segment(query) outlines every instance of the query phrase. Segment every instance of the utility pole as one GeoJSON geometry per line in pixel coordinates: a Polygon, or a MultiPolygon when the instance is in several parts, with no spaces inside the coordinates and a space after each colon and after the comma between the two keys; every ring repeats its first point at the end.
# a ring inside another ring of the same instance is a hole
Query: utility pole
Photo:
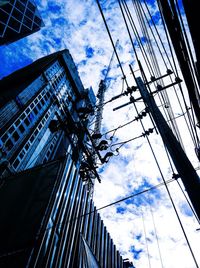
{"type": "Polygon", "coordinates": [[[183,75],[188,92],[190,100],[194,109],[194,112],[196,116],[197,122],[199,125],[200,123],[200,95],[197,86],[193,77],[194,76],[194,72],[192,68],[190,63],[190,59],[185,41],[182,32],[181,26],[177,16],[176,10],[175,12],[174,7],[173,1],[170,1],[171,5],[171,7],[167,0],[159,0],[158,2],[160,9],[161,13],[162,13],[165,20],[172,43],[178,60],[181,71],[183,75]]]}
{"type": "Polygon", "coordinates": [[[139,76],[136,80],[137,86],[144,102],[147,106],[150,112],[165,145],[172,159],[178,173],[182,181],[190,199],[199,220],[200,220],[200,179],[190,161],[176,138],[171,130],[162,114],[158,108],[154,99],[152,95],[148,91],[146,86],[139,76]]]}

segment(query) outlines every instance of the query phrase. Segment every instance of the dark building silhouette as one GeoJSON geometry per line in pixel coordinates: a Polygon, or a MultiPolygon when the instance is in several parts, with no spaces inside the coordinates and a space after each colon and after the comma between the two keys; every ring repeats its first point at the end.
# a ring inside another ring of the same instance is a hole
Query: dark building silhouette
{"type": "Polygon", "coordinates": [[[11,43],[29,35],[39,30],[43,26],[44,26],[43,22],[33,1],[27,0],[10,0],[6,1],[1,0],[0,3],[0,45],[3,45],[11,43]]]}
{"type": "Polygon", "coordinates": [[[40,59],[28,66],[0,80],[0,119],[0,140],[1,154],[0,169],[1,173],[0,188],[0,267],[65,267],[105,267],[110,268],[127,267],[127,262],[125,263],[117,250],[96,209],[88,191],[87,183],[90,178],[98,175],[93,164],[95,150],[90,143],[91,137],[87,127],[94,112],[95,98],[92,89],[85,89],[82,84],[75,65],[67,49],[40,59]]]}

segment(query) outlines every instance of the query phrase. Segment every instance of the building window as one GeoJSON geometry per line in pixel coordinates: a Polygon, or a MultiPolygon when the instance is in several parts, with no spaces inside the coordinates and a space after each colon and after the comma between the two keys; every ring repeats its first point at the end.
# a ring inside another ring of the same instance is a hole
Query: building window
{"type": "Polygon", "coordinates": [[[43,163],[46,163],[48,159],[46,156],[43,161],[43,163]]]}
{"type": "Polygon", "coordinates": [[[38,110],[40,110],[42,108],[40,103],[39,102],[37,106],[38,110]]]}
{"type": "Polygon", "coordinates": [[[19,134],[15,131],[12,136],[15,142],[18,141],[19,137],[19,134]]]}
{"type": "Polygon", "coordinates": [[[14,126],[10,127],[8,132],[9,132],[11,135],[14,130],[14,127],[12,127],[14,126]]]}
{"type": "Polygon", "coordinates": [[[28,142],[25,146],[25,149],[27,152],[30,146],[30,144],[28,142]]]}
{"type": "Polygon", "coordinates": [[[13,143],[10,139],[6,141],[8,142],[5,143],[6,148],[9,150],[11,150],[13,147],[13,143]]]}
{"type": "Polygon", "coordinates": [[[16,169],[20,163],[20,162],[17,158],[13,164],[13,167],[16,169]]]}
{"type": "Polygon", "coordinates": [[[42,107],[45,103],[43,99],[42,98],[41,101],[42,107]]]}
{"type": "Polygon", "coordinates": [[[35,116],[34,115],[32,111],[29,115],[30,122],[31,121],[33,121],[35,116]]]}
{"type": "Polygon", "coordinates": [[[37,107],[36,106],[33,110],[33,111],[35,114],[36,116],[38,113],[37,107]]]}
{"type": "Polygon", "coordinates": [[[22,120],[26,117],[25,114],[26,113],[23,113],[20,118],[22,120]]]}
{"type": "Polygon", "coordinates": [[[48,99],[47,95],[44,95],[44,100],[47,101],[48,99]]]}
{"type": "Polygon", "coordinates": [[[17,10],[18,9],[23,13],[25,8],[24,4],[23,6],[19,1],[17,1],[15,7],[16,5],[17,10]]]}
{"type": "Polygon", "coordinates": [[[4,142],[8,139],[8,135],[6,133],[2,136],[1,140],[2,138],[2,142],[4,142]]]}
{"type": "Polygon", "coordinates": [[[29,107],[25,110],[25,111],[27,115],[30,111],[30,108],[29,107]]]}
{"type": "Polygon", "coordinates": [[[30,122],[28,118],[27,117],[24,121],[25,125],[28,127],[30,124],[30,122]]]}
{"type": "Polygon", "coordinates": [[[31,144],[34,140],[35,136],[33,134],[30,139],[31,144]]]}
{"type": "Polygon", "coordinates": [[[38,128],[40,131],[42,127],[42,123],[41,122],[38,126],[38,128]]]}
{"type": "Polygon", "coordinates": [[[17,127],[20,123],[20,119],[18,119],[15,123],[15,124],[17,127]]]}
{"type": "Polygon", "coordinates": [[[34,101],[35,105],[38,103],[38,99],[35,99],[34,101]]]}
{"type": "Polygon", "coordinates": [[[34,135],[37,136],[38,132],[39,132],[37,128],[34,132],[34,135]]]}
{"type": "Polygon", "coordinates": [[[25,154],[24,149],[19,155],[19,156],[22,160],[25,154]]]}
{"type": "Polygon", "coordinates": [[[23,133],[25,130],[24,126],[21,124],[19,127],[20,132],[23,133]]]}

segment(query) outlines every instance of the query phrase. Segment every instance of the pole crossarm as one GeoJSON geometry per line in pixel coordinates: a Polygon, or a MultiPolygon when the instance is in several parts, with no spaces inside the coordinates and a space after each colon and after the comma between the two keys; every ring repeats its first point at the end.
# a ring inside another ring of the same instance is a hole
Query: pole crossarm
{"type": "MultiPolygon", "coordinates": [[[[157,85],[157,89],[156,90],[151,92],[150,94],[152,95],[164,90],[171,87],[176,85],[181,82],[183,81],[179,79],[178,78],[175,82],[171,83],[170,84],[165,86],[157,85]]],[[[133,103],[134,102],[136,102],[143,99],[142,97],[134,98],[132,95],[130,98],[130,101],[126,103],[114,108],[113,111],[115,111],[124,107],[133,103]]],[[[133,92],[129,90],[129,92],[128,92],[127,90],[127,94],[126,94],[126,91],[123,95],[129,95],[128,94],[129,93],[131,94],[133,92]]],[[[118,94],[117,96],[113,98],[113,100],[119,96],[118,94]]],[[[134,87],[132,88],[136,89],[139,87],[134,87]]],[[[150,83],[147,83],[143,85],[149,84],[150,83]]]]}

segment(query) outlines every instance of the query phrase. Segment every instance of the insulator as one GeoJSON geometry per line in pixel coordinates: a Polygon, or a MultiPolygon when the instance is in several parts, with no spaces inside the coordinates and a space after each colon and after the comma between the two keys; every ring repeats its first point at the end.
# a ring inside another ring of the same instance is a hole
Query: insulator
{"type": "Polygon", "coordinates": [[[86,161],[82,161],[81,163],[81,167],[79,168],[84,169],[90,169],[89,165],[86,161]]]}
{"type": "Polygon", "coordinates": [[[136,121],[139,121],[137,120],[142,119],[142,115],[137,115],[139,116],[135,117],[136,121]]]}
{"type": "Polygon", "coordinates": [[[132,93],[132,88],[130,87],[127,88],[127,93],[132,93]]]}
{"type": "Polygon", "coordinates": [[[107,152],[106,154],[102,159],[102,163],[107,163],[108,162],[110,157],[114,155],[112,152],[107,152]]]}
{"type": "Polygon", "coordinates": [[[153,133],[154,128],[153,130],[153,128],[149,128],[149,129],[145,131],[142,135],[144,136],[148,136],[152,133],[153,133]]]}
{"type": "Polygon", "coordinates": [[[132,92],[136,92],[137,91],[137,87],[136,86],[132,86],[131,88],[132,92]]]}
{"type": "Polygon", "coordinates": [[[92,133],[92,138],[95,139],[99,139],[103,136],[102,135],[101,133],[94,133],[93,135],[92,133]]]}
{"type": "Polygon", "coordinates": [[[180,178],[179,174],[177,174],[173,173],[172,177],[173,179],[177,179],[180,178]]]}
{"type": "Polygon", "coordinates": [[[134,103],[135,101],[134,97],[132,96],[130,96],[130,102],[134,103]]]}
{"type": "Polygon", "coordinates": [[[155,80],[156,80],[154,76],[150,76],[152,77],[150,78],[153,83],[155,80]]]}
{"type": "Polygon", "coordinates": [[[108,149],[108,142],[106,140],[102,140],[96,147],[97,150],[102,150],[100,151],[108,149]]]}
{"type": "Polygon", "coordinates": [[[157,88],[160,92],[163,88],[162,86],[158,84],[157,87],[157,88]]]}
{"type": "Polygon", "coordinates": [[[178,77],[176,77],[175,80],[175,82],[179,83],[183,81],[178,77]]]}
{"type": "Polygon", "coordinates": [[[170,69],[167,69],[167,74],[169,75],[173,73],[170,69]]]}
{"type": "Polygon", "coordinates": [[[142,112],[142,116],[144,117],[148,114],[146,112],[142,112]]]}

